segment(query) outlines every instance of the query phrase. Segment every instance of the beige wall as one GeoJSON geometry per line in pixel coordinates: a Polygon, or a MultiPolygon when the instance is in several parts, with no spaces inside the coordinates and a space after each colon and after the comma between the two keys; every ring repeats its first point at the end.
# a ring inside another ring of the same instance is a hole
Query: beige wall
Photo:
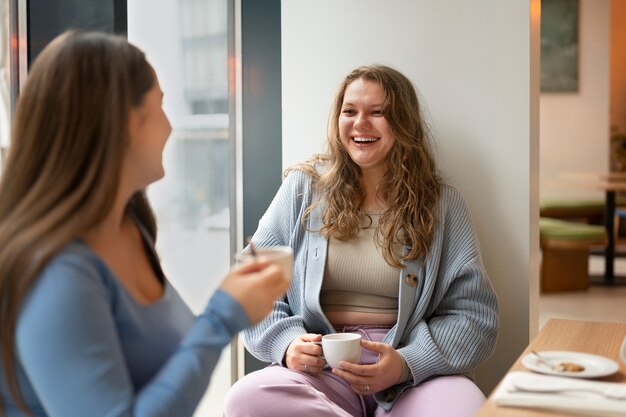
{"type": "Polygon", "coordinates": [[[626,24],[626,0],[611,0],[611,54],[610,81],[611,85],[610,102],[610,125],[620,132],[626,132],[626,24]]]}
{"type": "Polygon", "coordinates": [[[581,198],[603,199],[602,192],[580,189],[564,188],[555,184],[561,172],[575,171],[602,172],[608,170],[609,146],[609,108],[610,6],[611,0],[580,0],[579,32],[579,91],[574,93],[541,93],[540,104],[540,194],[542,199],[581,198]]]}
{"type": "Polygon", "coordinates": [[[495,354],[479,373],[479,383],[485,392],[489,392],[528,343],[529,328],[536,326],[536,318],[529,318],[536,310],[538,271],[538,241],[537,232],[538,194],[538,49],[531,46],[531,36],[538,48],[539,0],[494,1],[485,0],[461,1],[400,0],[385,2],[375,0],[282,0],[282,56],[283,162],[285,166],[305,159],[322,149],[330,107],[336,87],[344,75],[358,65],[373,63],[388,64],[401,70],[412,80],[421,92],[437,143],[439,163],[451,183],[463,193],[472,211],[482,247],[485,265],[501,301],[501,333],[495,354]],[[535,32],[531,31],[531,2],[533,6],[535,32]]]}

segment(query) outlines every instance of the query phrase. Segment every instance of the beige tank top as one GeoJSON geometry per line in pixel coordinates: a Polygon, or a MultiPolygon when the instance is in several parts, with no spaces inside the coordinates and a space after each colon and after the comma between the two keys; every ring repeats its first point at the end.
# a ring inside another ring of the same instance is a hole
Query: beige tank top
{"type": "Polygon", "coordinates": [[[400,269],[389,265],[384,259],[380,250],[375,243],[374,236],[380,215],[376,213],[363,214],[364,227],[354,240],[342,241],[333,238],[329,239],[328,251],[323,282],[320,295],[320,301],[323,311],[328,312],[346,311],[372,313],[390,313],[397,314],[400,269]]]}

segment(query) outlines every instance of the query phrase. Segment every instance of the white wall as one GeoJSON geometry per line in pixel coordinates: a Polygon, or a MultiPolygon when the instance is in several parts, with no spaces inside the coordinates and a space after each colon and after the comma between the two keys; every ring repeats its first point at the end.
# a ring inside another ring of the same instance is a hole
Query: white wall
{"type": "Polygon", "coordinates": [[[558,184],[559,173],[576,171],[589,172],[606,172],[609,166],[610,94],[610,0],[581,0],[580,5],[579,30],[579,91],[574,93],[542,93],[540,99],[540,169],[540,191],[542,199],[588,198],[603,199],[603,194],[597,191],[564,187],[558,184]]]}
{"type": "MultiPolygon", "coordinates": [[[[537,263],[538,251],[536,240],[536,220],[538,188],[531,168],[537,159],[537,108],[531,112],[531,0],[487,0],[461,1],[398,0],[381,2],[376,0],[282,0],[282,55],[283,161],[285,166],[308,158],[313,152],[321,152],[332,99],[339,82],[352,69],[361,64],[380,63],[391,65],[406,74],[421,91],[423,102],[428,108],[437,145],[440,166],[452,184],[462,191],[471,208],[483,250],[485,264],[501,302],[501,331],[496,353],[479,374],[479,384],[488,393],[529,342],[529,304],[536,300],[537,263]]],[[[533,1],[536,21],[538,17],[538,1],[533,1]]],[[[535,82],[535,98],[539,88],[535,82]]]]}

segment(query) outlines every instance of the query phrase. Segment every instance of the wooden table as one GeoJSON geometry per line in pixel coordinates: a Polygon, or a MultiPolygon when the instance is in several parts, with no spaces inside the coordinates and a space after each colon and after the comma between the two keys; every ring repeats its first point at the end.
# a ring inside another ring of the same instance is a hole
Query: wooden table
{"type": "MultiPolygon", "coordinates": [[[[521,363],[521,358],[532,350],[538,351],[555,350],[575,351],[601,355],[619,362],[620,368],[616,374],[606,377],[596,379],[598,380],[614,382],[626,382],[626,366],[619,357],[620,346],[626,335],[626,324],[572,320],[550,319],[508,372],[527,370],[521,363]]],[[[501,407],[495,404],[491,395],[475,416],[478,417],[571,417],[575,415],[534,410],[523,408],[501,407]]]]}
{"type": "Polygon", "coordinates": [[[614,220],[616,204],[616,192],[621,191],[626,191],[626,173],[618,172],[602,173],[577,173],[570,172],[566,173],[562,173],[558,176],[564,181],[561,185],[567,187],[593,189],[605,192],[605,209],[604,220],[607,237],[607,244],[604,250],[605,262],[605,272],[603,276],[597,277],[591,276],[591,283],[595,284],[614,285],[626,285],[626,277],[617,276],[614,272],[615,250],[615,239],[614,220]]]}

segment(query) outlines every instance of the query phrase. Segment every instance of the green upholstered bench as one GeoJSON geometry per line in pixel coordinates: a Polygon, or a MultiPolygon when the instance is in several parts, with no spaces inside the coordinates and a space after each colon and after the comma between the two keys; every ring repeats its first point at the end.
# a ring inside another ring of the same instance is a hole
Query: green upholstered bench
{"type": "Polygon", "coordinates": [[[589,283],[588,272],[589,264],[589,250],[591,246],[605,245],[606,241],[606,234],[604,226],[591,225],[548,218],[540,218],[540,244],[542,251],[541,278],[541,292],[548,292],[588,289],[589,283]]]}
{"type": "Polygon", "coordinates": [[[540,216],[542,217],[576,221],[584,223],[595,224],[603,224],[604,210],[604,200],[576,199],[571,199],[569,200],[542,200],[540,204],[540,216]]]}

